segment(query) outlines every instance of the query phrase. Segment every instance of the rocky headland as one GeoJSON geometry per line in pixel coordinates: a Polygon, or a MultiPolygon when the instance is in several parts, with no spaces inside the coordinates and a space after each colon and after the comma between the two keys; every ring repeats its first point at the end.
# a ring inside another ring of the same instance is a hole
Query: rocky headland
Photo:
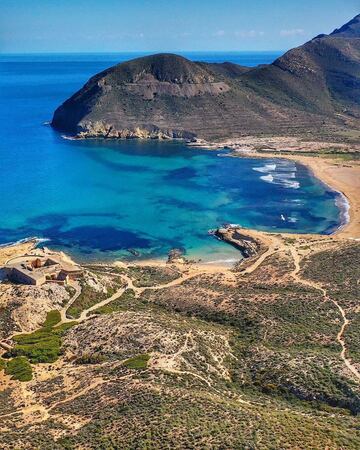
{"type": "Polygon", "coordinates": [[[248,68],[229,63],[215,64],[190,61],[180,56],[171,54],[159,54],[140,58],[114,66],[94,76],[77,92],[55,111],[51,126],[65,133],[81,138],[140,138],[163,139],[170,138],[219,140],[237,138],[244,136],[305,136],[316,139],[354,142],[359,141],[360,103],[359,99],[360,43],[360,15],[341,28],[328,35],[320,35],[305,44],[286,53],[271,64],[248,68]]]}

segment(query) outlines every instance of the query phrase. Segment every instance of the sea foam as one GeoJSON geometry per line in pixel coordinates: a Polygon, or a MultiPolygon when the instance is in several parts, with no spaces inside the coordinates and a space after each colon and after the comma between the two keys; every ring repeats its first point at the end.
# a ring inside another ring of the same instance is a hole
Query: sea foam
{"type": "Polygon", "coordinates": [[[296,165],[292,162],[281,162],[277,164],[266,164],[262,166],[251,168],[255,171],[265,174],[265,175],[260,176],[260,179],[268,183],[275,184],[281,186],[285,188],[298,189],[300,188],[300,183],[295,180],[296,176],[296,165]]]}
{"type": "Polygon", "coordinates": [[[32,241],[36,241],[36,244],[40,244],[41,243],[51,241],[49,240],[51,239],[47,238],[28,237],[15,241],[13,241],[6,243],[0,244],[0,248],[14,246],[26,243],[32,241]]]}
{"type": "Polygon", "coordinates": [[[339,228],[340,229],[347,225],[350,221],[350,206],[349,202],[347,198],[342,192],[338,192],[338,194],[335,199],[335,203],[338,208],[339,208],[340,212],[340,218],[341,224],[339,228]]]}
{"type": "Polygon", "coordinates": [[[264,166],[260,167],[254,167],[253,170],[259,172],[263,173],[267,173],[271,171],[275,171],[277,166],[275,165],[277,164],[265,164],[264,166]]]}
{"type": "Polygon", "coordinates": [[[259,178],[262,179],[262,180],[267,182],[272,183],[274,182],[274,177],[270,174],[262,176],[259,178]]]}

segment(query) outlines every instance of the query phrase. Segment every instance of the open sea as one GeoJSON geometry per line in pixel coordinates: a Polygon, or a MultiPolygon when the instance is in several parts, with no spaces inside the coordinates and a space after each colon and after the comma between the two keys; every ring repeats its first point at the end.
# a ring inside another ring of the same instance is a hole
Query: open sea
{"type": "MultiPolygon", "coordinates": [[[[81,141],[67,140],[47,125],[56,107],[77,90],[94,74],[121,61],[136,57],[140,54],[72,54],[4,55],[0,56],[0,118],[2,129],[0,144],[0,244],[12,242],[31,236],[47,239],[50,247],[64,250],[79,261],[103,261],[118,258],[132,259],[133,249],[140,254],[137,258],[164,258],[173,247],[184,249],[188,257],[200,258],[204,261],[232,261],[240,258],[235,249],[209,235],[207,231],[226,223],[236,223],[261,230],[306,233],[330,233],[341,225],[340,196],[314,177],[305,167],[286,160],[229,158],[224,151],[193,150],[178,142],[112,141],[97,140],[81,141]]],[[[273,61],[279,53],[184,53],[190,59],[215,62],[231,61],[243,65],[252,66],[273,61]]]]}

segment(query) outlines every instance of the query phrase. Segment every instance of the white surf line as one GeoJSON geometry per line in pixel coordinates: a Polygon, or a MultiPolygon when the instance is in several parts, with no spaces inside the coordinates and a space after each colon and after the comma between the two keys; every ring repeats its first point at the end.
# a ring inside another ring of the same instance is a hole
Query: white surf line
{"type": "MultiPolygon", "coordinates": [[[[324,185],[333,193],[337,194],[337,198],[335,198],[335,205],[339,208],[340,212],[340,218],[341,222],[338,228],[330,234],[335,234],[339,231],[346,227],[351,221],[350,214],[351,206],[349,198],[347,197],[345,193],[332,186],[323,179],[321,175],[317,175],[311,167],[311,166],[301,162],[297,162],[307,168],[311,173],[313,177],[317,179],[320,183],[324,185]],[[341,200],[339,205],[339,199],[341,200]]],[[[330,167],[336,167],[335,165],[330,167]]]]}
{"type": "Polygon", "coordinates": [[[336,231],[339,231],[345,227],[350,223],[350,207],[351,209],[350,203],[348,199],[345,194],[339,191],[334,191],[338,193],[338,197],[335,199],[335,203],[338,208],[339,208],[340,212],[340,217],[341,223],[339,226],[336,231]]]}

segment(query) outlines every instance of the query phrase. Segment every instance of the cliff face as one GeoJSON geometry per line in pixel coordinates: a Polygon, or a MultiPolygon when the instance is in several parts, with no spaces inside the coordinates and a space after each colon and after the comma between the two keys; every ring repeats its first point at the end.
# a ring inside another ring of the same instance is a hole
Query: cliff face
{"type": "Polygon", "coordinates": [[[251,69],[230,63],[212,64],[193,62],[177,55],[161,54],[140,58],[120,64],[94,76],[76,93],[55,111],[52,124],[56,129],[82,137],[137,138],[191,138],[196,137],[208,139],[235,137],[245,134],[272,133],[294,135],[309,132],[331,133],[344,127],[359,129],[360,105],[360,15],[328,36],[320,35],[302,46],[288,52],[272,64],[251,69]]]}

